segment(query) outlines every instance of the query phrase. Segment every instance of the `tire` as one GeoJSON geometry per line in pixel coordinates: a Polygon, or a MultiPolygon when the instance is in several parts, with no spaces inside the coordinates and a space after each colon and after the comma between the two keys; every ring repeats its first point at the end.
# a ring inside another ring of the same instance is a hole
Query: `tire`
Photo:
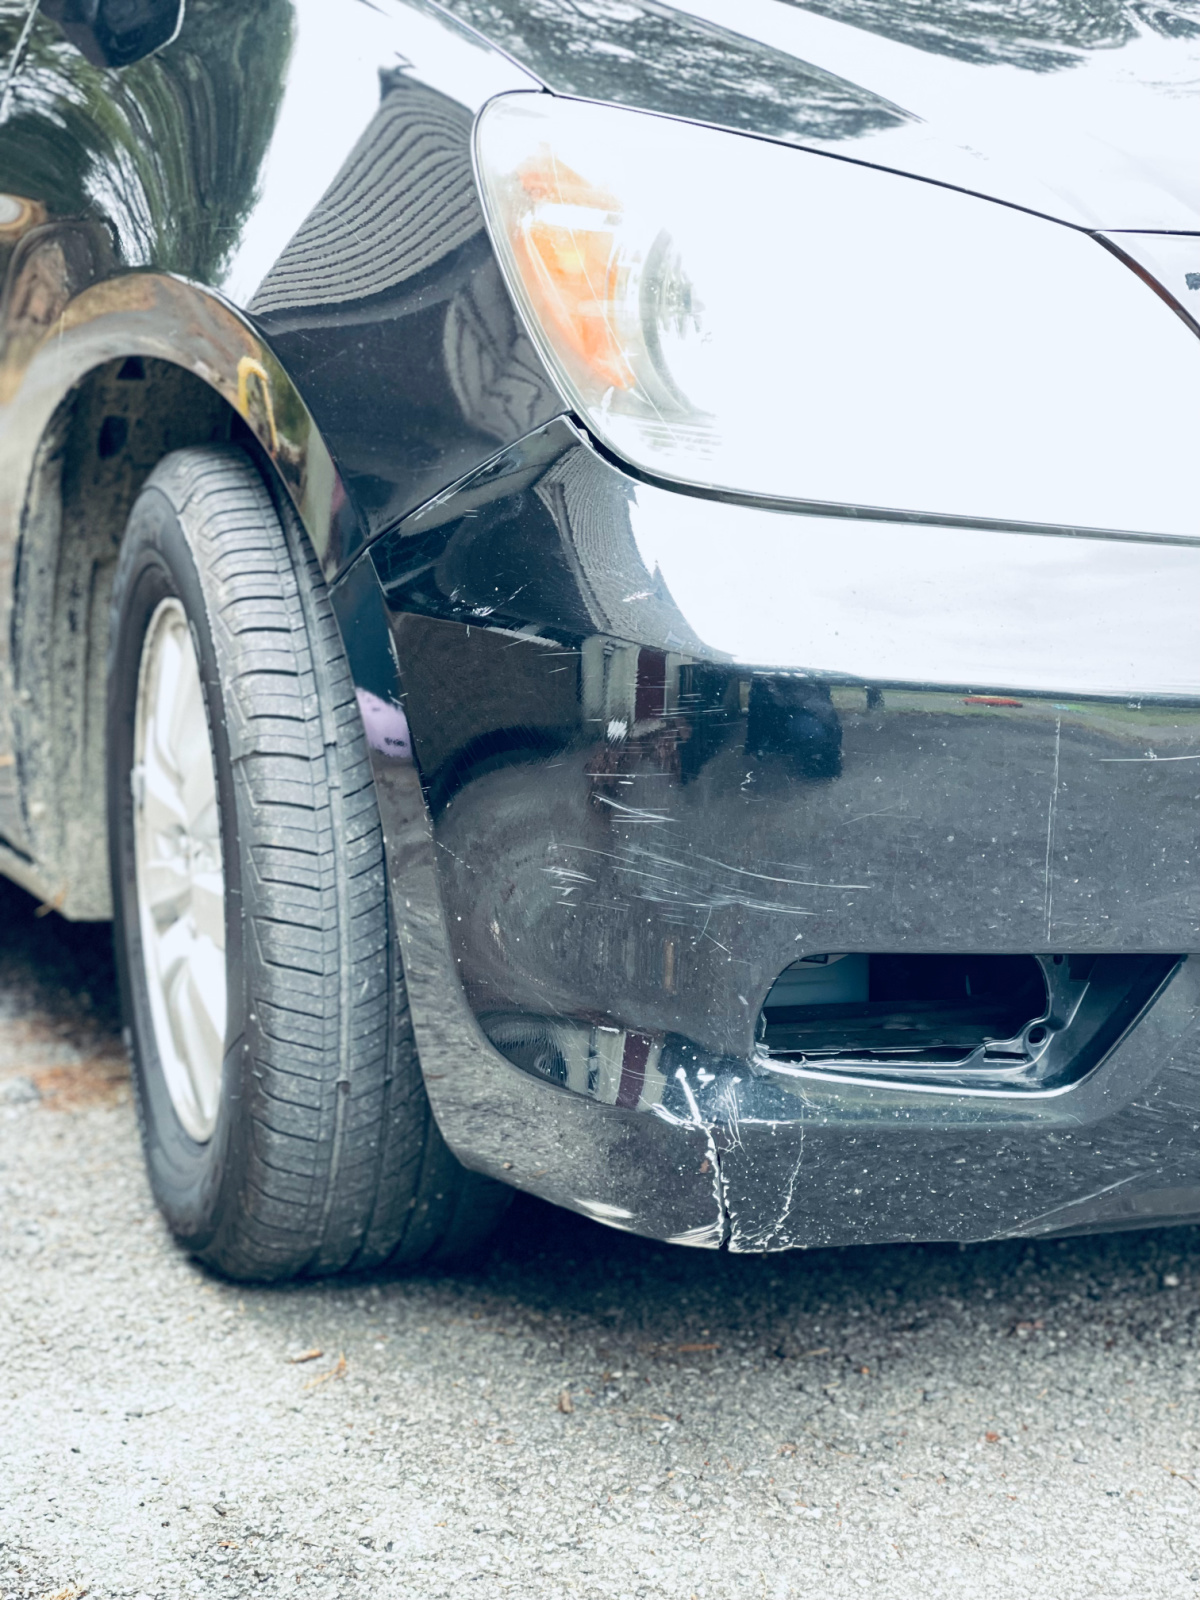
{"type": "Polygon", "coordinates": [[[289,507],[278,509],[249,455],[233,446],[178,451],[158,464],[132,508],[115,576],[108,672],[108,813],[117,959],[145,1154],[153,1193],[174,1235],[197,1257],[233,1278],[262,1280],[422,1262],[446,1263],[477,1251],[512,1197],[509,1189],[464,1169],[449,1152],[432,1118],[419,1070],[392,920],[375,791],[350,672],[319,566],[289,507]],[[184,825],[163,823],[182,809],[184,825]]]}

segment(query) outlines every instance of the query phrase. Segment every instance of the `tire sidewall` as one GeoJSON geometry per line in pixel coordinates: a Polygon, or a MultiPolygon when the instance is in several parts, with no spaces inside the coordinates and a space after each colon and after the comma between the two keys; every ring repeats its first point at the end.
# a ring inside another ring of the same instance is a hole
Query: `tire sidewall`
{"type": "Polygon", "coordinates": [[[246,1022],[248,1008],[243,953],[242,876],[237,823],[238,801],[220,669],[201,570],[178,511],[163,490],[151,481],[133,506],[114,588],[108,679],[108,804],[116,953],[123,1009],[129,1033],[140,1124],[152,1189],[172,1231],[190,1250],[203,1251],[220,1231],[223,1209],[236,1202],[224,1180],[228,1171],[245,1171],[236,1146],[248,1136],[246,1022]],[[134,842],[133,764],[135,719],[143,644],[150,620],[161,600],[178,599],[187,615],[199,669],[213,757],[224,872],[227,1006],[226,1045],[216,1126],[210,1140],[200,1144],[187,1133],[175,1111],[159,1059],[147,985],[139,911],[134,842]]]}

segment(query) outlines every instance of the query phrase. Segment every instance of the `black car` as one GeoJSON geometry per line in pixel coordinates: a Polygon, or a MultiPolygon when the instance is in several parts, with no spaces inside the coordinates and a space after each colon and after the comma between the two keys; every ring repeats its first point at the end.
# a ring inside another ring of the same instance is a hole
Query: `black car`
{"type": "Polygon", "coordinates": [[[182,1244],[226,1273],[255,1279],[453,1258],[485,1239],[515,1186],[639,1235],[742,1252],[873,1241],[1057,1234],[1200,1218],[1200,693],[1200,138],[1198,1],[688,0],[111,0],[0,0],[0,868],[68,918],[112,920],[153,1192],[182,1244]]]}

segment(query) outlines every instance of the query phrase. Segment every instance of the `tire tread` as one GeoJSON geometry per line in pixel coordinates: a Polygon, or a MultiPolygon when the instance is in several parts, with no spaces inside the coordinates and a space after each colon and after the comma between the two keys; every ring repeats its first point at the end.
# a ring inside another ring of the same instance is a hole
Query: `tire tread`
{"type": "Polygon", "coordinates": [[[169,499],[183,528],[205,588],[230,737],[242,862],[248,1019],[243,1043],[251,1083],[246,1164],[210,1245],[198,1254],[232,1276],[259,1279],[443,1259],[478,1245],[507,1203],[509,1191],[460,1167],[433,1122],[423,1087],[401,974],[372,775],[349,668],[320,566],[289,506],[277,507],[252,460],[235,446],[213,446],[179,452],[160,463],[146,485],[169,499]]]}

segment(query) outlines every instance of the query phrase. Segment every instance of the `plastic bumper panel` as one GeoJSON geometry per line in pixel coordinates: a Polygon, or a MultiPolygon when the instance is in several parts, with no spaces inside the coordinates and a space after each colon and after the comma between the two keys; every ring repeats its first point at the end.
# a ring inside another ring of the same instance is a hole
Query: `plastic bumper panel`
{"type": "Polygon", "coordinates": [[[1198,948],[1200,894],[1193,847],[1200,775],[1200,653],[1194,647],[1200,548],[1187,543],[788,514],[709,502],[634,483],[559,422],[524,441],[380,539],[336,592],[376,766],[414,1018],[435,1115],[462,1160],[594,1216],[652,1236],[752,1250],[904,1238],[974,1238],[1200,1215],[1195,964],[1186,962],[1119,1045],[1082,1080],[1048,1094],[953,1094],[842,1080],[769,1062],[755,1051],[755,1019],[774,978],[801,953],[826,951],[1183,953],[1198,948]]]}

